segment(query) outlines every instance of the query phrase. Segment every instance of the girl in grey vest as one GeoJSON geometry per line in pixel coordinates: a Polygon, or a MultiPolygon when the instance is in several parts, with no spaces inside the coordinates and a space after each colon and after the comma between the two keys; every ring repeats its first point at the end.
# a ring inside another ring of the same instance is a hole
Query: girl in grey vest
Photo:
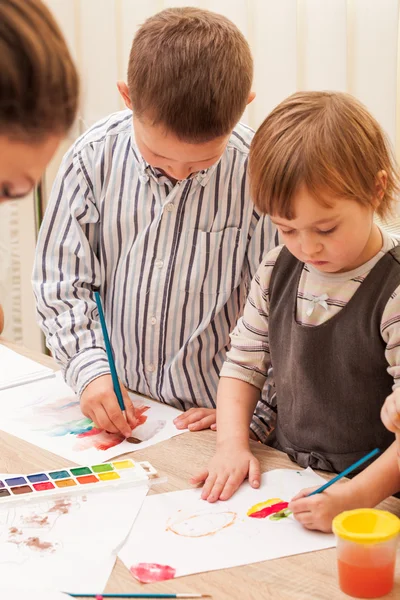
{"type": "Polygon", "coordinates": [[[276,390],[276,425],[267,443],[281,450],[300,465],[336,472],[342,470],[377,446],[383,451],[381,457],[350,482],[333,486],[325,493],[308,498],[302,492],[289,506],[298,520],[307,528],[330,531],[332,518],[342,510],[364,506],[373,506],[400,489],[400,478],[393,435],[381,422],[380,413],[386,398],[393,393],[400,396],[400,299],[400,249],[397,238],[389,235],[374,222],[374,215],[384,218],[391,212],[399,186],[398,173],[381,128],[364,106],[347,94],[324,92],[302,92],[289,97],[269,115],[256,133],[250,152],[250,174],[254,203],[277,225],[284,244],[266,255],[254,278],[243,315],[231,335],[231,347],[222,370],[217,399],[217,451],[207,470],[194,478],[193,482],[205,481],[202,497],[211,501],[228,499],[247,475],[253,488],[260,485],[260,467],[249,446],[248,427],[269,369],[273,367],[276,390]]]}

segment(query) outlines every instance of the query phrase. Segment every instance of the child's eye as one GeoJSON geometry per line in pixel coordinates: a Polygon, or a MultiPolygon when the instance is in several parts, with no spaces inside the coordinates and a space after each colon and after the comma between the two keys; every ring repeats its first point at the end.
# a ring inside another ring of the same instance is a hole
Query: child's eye
{"type": "Polygon", "coordinates": [[[318,233],[322,235],[327,235],[333,233],[337,228],[336,226],[332,228],[331,229],[322,231],[323,230],[318,230],[318,233]]]}
{"type": "Polygon", "coordinates": [[[285,235],[289,235],[294,233],[296,231],[294,230],[285,230],[281,229],[281,233],[285,235]]]}

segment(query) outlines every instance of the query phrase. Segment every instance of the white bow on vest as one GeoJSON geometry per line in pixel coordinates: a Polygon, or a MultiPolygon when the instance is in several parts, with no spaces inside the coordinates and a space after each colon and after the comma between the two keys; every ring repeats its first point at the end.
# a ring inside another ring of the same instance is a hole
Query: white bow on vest
{"type": "Polygon", "coordinates": [[[326,301],[328,298],[328,296],[325,292],[323,295],[317,296],[308,297],[308,299],[311,303],[311,304],[307,310],[306,313],[307,316],[311,316],[316,306],[318,305],[322,306],[325,310],[328,310],[328,305],[326,301]]]}

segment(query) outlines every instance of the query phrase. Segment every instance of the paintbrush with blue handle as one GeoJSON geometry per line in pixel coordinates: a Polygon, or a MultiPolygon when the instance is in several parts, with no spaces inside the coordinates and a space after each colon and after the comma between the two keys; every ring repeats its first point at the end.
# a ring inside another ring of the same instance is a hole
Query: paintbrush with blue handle
{"type": "Polygon", "coordinates": [[[332,479],[315,490],[306,496],[308,497],[317,494],[321,493],[339,480],[346,476],[369,460],[378,454],[379,454],[380,450],[376,447],[375,449],[351,465],[336,476],[332,479]]]}

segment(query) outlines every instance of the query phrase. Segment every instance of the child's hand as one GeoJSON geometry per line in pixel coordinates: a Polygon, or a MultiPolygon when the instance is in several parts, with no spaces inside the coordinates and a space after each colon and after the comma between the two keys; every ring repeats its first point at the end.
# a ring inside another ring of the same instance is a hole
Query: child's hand
{"type": "Polygon", "coordinates": [[[241,447],[234,443],[230,443],[225,445],[221,445],[212,459],[207,469],[190,479],[190,484],[198,484],[204,482],[201,498],[210,502],[214,502],[218,500],[228,500],[239,487],[248,474],[250,485],[254,488],[258,488],[260,484],[260,465],[258,461],[247,446],[241,447]]]}
{"type": "Polygon", "coordinates": [[[99,377],[89,383],[82,393],[80,400],[81,409],[84,415],[88,417],[100,428],[113,433],[120,433],[125,437],[130,437],[133,429],[137,426],[137,421],[134,408],[131,400],[125,387],[121,383],[121,390],[125,406],[126,420],[119,406],[117,398],[114,392],[111,374],[107,374],[99,377]]]}
{"type": "Polygon", "coordinates": [[[381,418],[383,423],[387,429],[398,435],[400,434],[400,388],[396,388],[392,394],[387,397],[381,411],[381,418]]]}
{"type": "Polygon", "coordinates": [[[187,428],[191,431],[199,431],[205,429],[211,428],[212,430],[216,430],[216,409],[202,408],[196,407],[188,410],[181,415],[174,419],[174,423],[177,429],[185,429],[187,428]]]}
{"type": "Polygon", "coordinates": [[[348,484],[344,483],[335,485],[323,492],[309,497],[305,497],[318,487],[303,489],[289,502],[288,509],[292,511],[294,518],[306,528],[312,530],[319,530],[323,532],[332,532],[332,519],[342,511],[353,508],[354,501],[357,504],[356,498],[349,496],[348,484]]]}

